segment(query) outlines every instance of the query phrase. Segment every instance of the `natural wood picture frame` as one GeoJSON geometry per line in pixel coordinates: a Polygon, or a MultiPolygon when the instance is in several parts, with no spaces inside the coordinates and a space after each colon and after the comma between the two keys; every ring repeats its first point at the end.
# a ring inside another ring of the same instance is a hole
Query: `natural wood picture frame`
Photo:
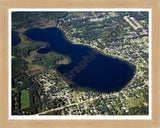
{"type": "Polygon", "coordinates": [[[119,0],[111,1],[108,0],[104,1],[80,1],[82,0],[74,1],[68,1],[63,0],[59,1],[57,0],[51,1],[47,0],[47,1],[42,0],[38,1],[18,1],[20,0],[12,1],[6,1],[0,0],[0,17],[1,15],[0,24],[0,56],[0,79],[1,83],[0,96],[1,105],[0,103],[0,127],[4,128],[15,127],[19,128],[24,127],[62,127],[134,127],[142,127],[149,128],[151,127],[156,128],[160,127],[160,121],[159,117],[160,113],[159,107],[160,108],[160,91],[159,87],[160,81],[158,78],[159,76],[159,60],[158,41],[160,41],[159,32],[159,26],[160,18],[158,17],[160,12],[160,4],[159,0],[147,0],[137,1],[139,0],[131,1],[124,0],[118,1],[119,0]],[[9,8],[151,8],[152,10],[152,36],[152,94],[152,120],[9,120],[8,115],[9,108],[8,97],[8,79],[10,74],[8,72],[8,53],[9,37],[8,39],[9,33],[8,29],[9,27],[9,8]]]}

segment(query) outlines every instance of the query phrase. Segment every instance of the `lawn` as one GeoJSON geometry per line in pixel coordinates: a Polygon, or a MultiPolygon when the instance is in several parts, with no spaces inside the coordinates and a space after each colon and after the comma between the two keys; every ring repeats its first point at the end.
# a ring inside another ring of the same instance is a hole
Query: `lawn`
{"type": "Polygon", "coordinates": [[[30,106],[29,93],[27,90],[22,90],[21,93],[21,109],[22,109],[26,108],[30,106]]]}
{"type": "Polygon", "coordinates": [[[144,100],[145,102],[144,97],[139,97],[141,98],[127,100],[126,101],[128,107],[133,107],[140,106],[142,102],[143,104],[144,100]]]}
{"type": "Polygon", "coordinates": [[[73,94],[74,102],[77,103],[78,102],[77,99],[77,94],[78,96],[77,92],[74,91],[73,94]]]}

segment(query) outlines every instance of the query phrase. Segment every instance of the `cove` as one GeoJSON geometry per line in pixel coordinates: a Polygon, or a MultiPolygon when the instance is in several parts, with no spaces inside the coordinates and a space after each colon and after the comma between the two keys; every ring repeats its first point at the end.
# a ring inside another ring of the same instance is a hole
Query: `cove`
{"type": "Polygon", "coordinates": [[[11,37],[12,41],[12,46],[17,46],[21,41],[20,37],[18,36],[18,32],[12,30],[11,34],[12,38],[11,37]]]}
{"type": "Polygon", "coordinates": [[[48,43],[49,45],[48,47],[40,49],[41,50],[36,51],[41,54],[45,54],[51,51],[55,51],[56,52],[70,57],[71,61],[71,63],[66,65],[62,65],[58,66],[56,70],[65,78],[66,82],[71,81],[72,81],[72,85],[76,87],[86,88],[102,92],[106,92],[108,93],[118,91],[125,87],[131,80],[135,74],[136,66],[127,62],[128,61],[121,60],[111,56],[107,56],[102,54],[98,51],[94,49],[87,46],[80,45],[74,44],[67,40],[64,33],[59,29],[55,27],[51,27],[53,28],[41,29],[37,28],[29,30],[27,30],[24,34],[32,40],[37,41],[42,41],[48,43]]]}

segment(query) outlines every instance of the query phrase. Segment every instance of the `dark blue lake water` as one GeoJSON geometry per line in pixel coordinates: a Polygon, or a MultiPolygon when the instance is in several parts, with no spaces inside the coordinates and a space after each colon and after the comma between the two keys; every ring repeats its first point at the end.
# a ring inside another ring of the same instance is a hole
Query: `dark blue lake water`
{"type": "Polygon", "coordinates": [[[13,36],[11,36],[12,42],[12,46],[14,46],[18,45],[21,41],[20,37],[19,37],[17,32],[16,31],[12,31],[11,35],[13,36]]]}
{"type": "Polygon", "coordinates": [[[136,68],[134,65],[130,64],[127,62],[110,56],[106,56],[95,50],[89,47],[80,45],[73,44],[67,40],[64,34],[60,29],[56,28],[49,28],[45,29],[34,29],[26,31],[25,34],[27,36],[31,39],[35,41],[43,41],[49,43],[50,45],[49,47],[45,48],[39,50],[38,53],[45,54],[49,52],[50,51],[54,51],[59,53],[65,55],[69,56],[71,59],[71,63],[67,65],[61,65],[57,67],[57,71],[61,73],[66,78],[71,81],[78,86],[82,87],[87,87],[98,91],[107,92],[112,92],[121,90],[122,88],[126,86],[128,82],[132,79],[135,73],[136,68]]]}

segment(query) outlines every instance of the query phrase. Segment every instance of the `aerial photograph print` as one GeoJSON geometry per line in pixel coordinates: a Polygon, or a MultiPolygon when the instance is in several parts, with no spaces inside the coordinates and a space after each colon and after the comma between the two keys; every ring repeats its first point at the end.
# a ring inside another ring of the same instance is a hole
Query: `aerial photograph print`
{"type": "Polygon", "coordinates": [[[80,117],[98,117],[123,116],[127,117],[132,116],[149,116],[150,110],[149,108],[150,104],[149,99],[150,91],[150,42],[149,30],[150,31],[149,14],[149,10],[135,10],[131,11],[123,10],[118,11],[116,10],[52,10],[45,11],[41,10],[17,10],[19,9],[10,11],[10,27],[11,38],[10,41],[10,63],[11,69],[10,73],[11,77],[10,81],[10,112],[11,116],[44,117],[59,116],[68,118],[73,116],[80,117]]]}

